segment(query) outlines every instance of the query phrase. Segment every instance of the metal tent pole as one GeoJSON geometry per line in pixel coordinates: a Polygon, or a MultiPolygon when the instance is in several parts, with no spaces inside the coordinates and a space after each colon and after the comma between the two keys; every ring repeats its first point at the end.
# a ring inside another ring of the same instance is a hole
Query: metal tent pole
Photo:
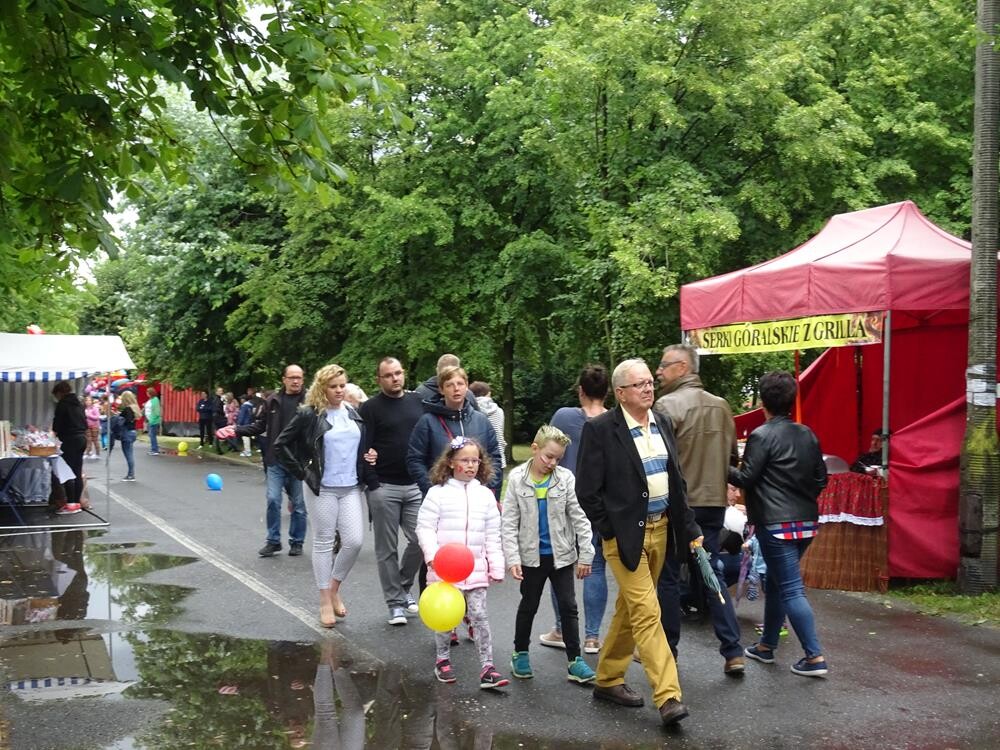
{"type": "Polygon", "coordinates": [[[891,310],[886,310],[883,329],[883,384],[882,425],[882,465],[883,475],[887,470],[888,464],[889,442],[890,385],[891,343],[891,330],[892,314],[891,310]]]}

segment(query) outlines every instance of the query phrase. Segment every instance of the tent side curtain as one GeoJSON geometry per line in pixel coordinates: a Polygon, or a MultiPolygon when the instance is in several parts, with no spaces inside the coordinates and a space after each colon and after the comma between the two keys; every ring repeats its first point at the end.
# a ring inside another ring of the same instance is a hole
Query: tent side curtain
{"type": "Polygon", "coordinates": [[[965,427],[965,400],[963,396],[896,432],[891,441],[892,455],[889,477],[890,495],[888,534],[888,555],[889,575],[896,577],[929,578],[952,578],[959,566],[958,504],[959,500],[959,454],[965,427]]]}
{"type": "Polygon", "coordinates": [[[93,374],[136,368],[119,336],[32,335],[26,334],[0,333],[0,381],[15,382],[50,382],[63,379],[70,380],[93,374]]]}
{"type": "MultiPolygon", "coordinates": [[[[51,427],[55,406],[51,393],[52,383],[38,381],[36,382],[0,382],[0,419],[7,420],[15,427],[31,425],[47,430],[51,427]]],[[[69,380],[74,392],[81,396],[87,381],[86,377],[69,380]]]]}

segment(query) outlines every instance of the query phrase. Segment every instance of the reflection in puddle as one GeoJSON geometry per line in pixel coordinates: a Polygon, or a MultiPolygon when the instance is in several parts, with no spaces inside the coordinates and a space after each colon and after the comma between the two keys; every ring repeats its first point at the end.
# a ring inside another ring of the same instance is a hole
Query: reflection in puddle
{"type": "MultiPolygon", "coordinates": [[[[106,700],[119,693],[124,700],[154,699],[169,702],[170,709],[158,723],[130,737],[127,746],[146,749],[186,747],[310,748],[354,750],[365,748],[427,748],[586,747],[580,743],[564,744],[496,735],[487,728],[466,723],[460,706],[447,701],[435,702],[433,689],[427,681],[415,682],[396,669],[375,670],[353,660],[347,651],[328,640],[320,644],[238,639],[212,634],[192,634],[166,630],[131,631],[117,636],[117,653],[112,653],[108,637],[82,628],[63,631],[23,634],[0,641],[0,662],[9,691],[23,701],[102,697],[106,700]]],[[[89,745],[84,736],[78,738],[81,745],[89,745]]]]}
{"type": "Polygon", "coordinates": [[[473,722],[461,701],[437,700],[436,684],[423,677],[418,681],[396,667],[376,668],[348,646],[326,639],[319,644],[240,639],[216,634],[193,634],[157,627],[175,615],[190,589],[139,582],[146,573],[191,563],[193,558],[133,552],[139,545],[84,544],[83,531],[0,539],[0,595],[7,624],[37,624],[0,639],[0,670],[8,695],[0,695],[0,710],[11,717],[10,747],[65,747],[67,726],[75,726],[72,746],[160,749],[183,747],[360,749],[365,748],[581,748],[587,745],[494,734],[488,727],[473,722]],[[125,738],[98,740],[89,722],[71,720],[99,710],[120,720],[125,738]],[[73,627],[72,621],[86,619],[125,624],[127,630],[73,627]],[[141,729],[123,719],[138,712],[150,719],[141,729]],[[57,710],[66,721],[44,721],[45,710],[57,710]]]}
{"type": "Polygon", "coordinates": [[[39,623],[56,620],[104,619],[128,622],[164,622],[178,612],[179,603],[189,593],[189,589],[173,586],[153,586],[135,582],[142,576],[153,571],[176,567],[193,562],[195,558],[123,551],[149,545],[121,545],[85,544],[85,531],[35,533],[0,538],[0,625],[17,625],[39,623]]]}

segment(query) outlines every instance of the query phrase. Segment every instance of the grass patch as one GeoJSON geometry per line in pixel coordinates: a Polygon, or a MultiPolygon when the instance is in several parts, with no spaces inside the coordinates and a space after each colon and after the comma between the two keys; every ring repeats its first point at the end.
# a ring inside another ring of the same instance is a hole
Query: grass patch
{"type": "Polygon", "coordinates": [[[515,466],[527,460],[531,457],[531,453],[530,444],[516,444],[512,446],[512,452],[513,462],[515,466]]]}
{"type": "Polygon", "coordinates": [[[1000,627],[1000,593],[991,593],[975,596],[959,594],[955,583],[947,581],[915,584],[892,589],[888,592],[889,596],[904,600],[924,614],[951,617],[967,624],[1000,627]]]}

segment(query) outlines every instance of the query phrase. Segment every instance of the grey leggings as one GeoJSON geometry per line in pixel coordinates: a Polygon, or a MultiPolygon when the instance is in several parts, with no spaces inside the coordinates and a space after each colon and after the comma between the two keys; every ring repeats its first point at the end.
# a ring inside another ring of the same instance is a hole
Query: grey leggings
{"type": "Polygon", "coordinates": [[[348,670],[342,668],[332,671],[329,665],[321,663],[317,668],[314,686],[314,703],[315,709],[313,747],[317,750],[363,750],[365,743],[365,715],[362,700],[348,670]],[[340,699],[341,713],[339,725],[334,690],[340,699]]]}
{"type": "MultiPolygon", "coordinates": [[[[492,638],[486,609],[487,587],[482,587],[463,591],[466,603],[466,616],[473,631],[474,640],[482,668],[493,664],[492,645],[492,638]]],[[[447,631],[443,633],[435,632],[436,656],[438,660],[449,659],[451,634],[447,631]]]]}
{"type": "Polygon", "coordinates": [[[346,487],[324,487],[313,501],[313,508],[309,509],[313,536],[312,562],[315,579],[318,589],[329,589],[332,580],[343,581],[354,565],[362,547],[364,526],[364,499],[360,486],[346,487]],[[339,530],[341,546],[338,554],[333,553],[335,535],[339,530]]]}

